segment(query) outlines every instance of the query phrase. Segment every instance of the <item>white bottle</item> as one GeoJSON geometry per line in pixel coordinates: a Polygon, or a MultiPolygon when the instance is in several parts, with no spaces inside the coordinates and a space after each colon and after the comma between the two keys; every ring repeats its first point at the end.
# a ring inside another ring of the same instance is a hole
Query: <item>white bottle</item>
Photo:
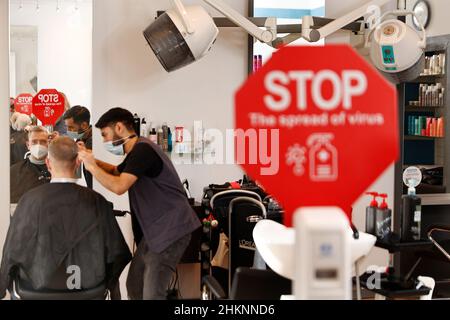
{"type": "Polygon", "coordinates": [[[140,136],[143,137],[147,138],[148,136],[148,130],[147,123],[145,119],[146,118],[143,118],[141,124],[141,131],[140,136]]]}

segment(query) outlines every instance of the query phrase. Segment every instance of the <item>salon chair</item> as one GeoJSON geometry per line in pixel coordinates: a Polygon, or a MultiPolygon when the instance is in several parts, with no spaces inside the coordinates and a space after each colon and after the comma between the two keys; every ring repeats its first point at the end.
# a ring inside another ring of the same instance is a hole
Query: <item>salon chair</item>
{"type": "Polygon", "coordinates": [[[236,198],[241,197],[246,197],[254,199],[260,202],[262,202],[261,196],[255,192],[251,191],[243,190],[228,190],[215,194],[210,200],[210,206],[214,216],[219,223],[219,230],[225,233],[228,237],[228,219],[230,203],[236,198]]]}
{"type": "Polygon", "coordinates": [[[232,300],[279,300],[281,296],[291,294],[292,290],[292,281],[282,277],[270,270],[260,270],[240,267],[236,269],[235,274],[229,295],[227,295],[215,278],[210,276],[205,276],[202,282],[203,286],[208,288],[211,293],[213,298],[219,300],[228,298],[232,300]]]}
{"type": "MultiPolygon", "coordinates": [[[[228,218],[229,232],[229,257],[228,280],[228,287],[230,288],[233,281],[233,278],[238,267],[251,267],[258,263],[255,259],[256,247],[253,238],[253,229],[260,220],[267,219],[266,209],[260,201],[247,197],[239,197],[234,199],[230,202],[228,218]]],[[[265,263],[264,266],[258,266],[265,269],[265,263]]]]}
{"type": "MultiPolygon", "coordinates": [[[[94,288],[79,290],[67,290],[67,284],[68,274],[63,264],[54,274],[47,288],[39,290],[36,290],[32,287],[31,282],[25,274],[21,270],[17,271],[9,290],[12,300],[105,300],[109,293],[104,282],[100,283],[94,288]]],[[[113,210],[114,215],[117,217],[123,217],[130,213],[127,211],[113,210]]]]}
{"type": "Polygon", "coordinates": [[[239,192],[232,195],[250,195],[254,197],[241,196],[230,198],[230,193],[224,194],[226,198],[219,197],[212,200],[213,206],[217,207],[218,201],[215,199],[222,199],[222,205],[229,200],[227,212],[222,221],[222,228],[227,230],[228,240],[219,247],[218,255],[226,255],[225,263],[211,267],[211,273],[203,276],[212,276],[229,295],[236,269],[240,267],[251,267],[255,265],[255,261],[260,263],[263,259],[258,259],[252,233],[255,226],[259,221],[267,217],[266,208],[260,200],[259,194],[251,193],[239,192]]]}
{"type": "Polygon", "coordinates": [[[398,274],[393,271],[393,275],[390,281],[395,282],[396,285],[407,289],[416,286],[417,279],[421,278],[425,275],[434,280],[433,286],[428,285],[434,298],[448,298],[450,295],[450,287],[448,279],[448,275],[450,270],[450,225],[446,224],[427,224],[422,226],[423,228],[423,240],[416,245],[412,241],[409,247],[405,247],[404,251],[392,250],[392,252],[401,252],[403,261],[402,273],[398,274]],[[429,241],[424,240],[427,237],[429,241]]]}
{"type": "Polygon", "coordinates": [[[26,275],[22,272],[18,271],[12,282],[11,288],[9,290],[12,300],[105,300],[108,294],[107,286],[102,282],[95,287],[90,289],[76,290],[68,290],[67,285],[67,281],[68,275],[64,266],[61,266],[55,273],[46,289],[36,290],[32,287],[26,275]]]}
{"type": "Polygon", "coordinates": [[[450,226],[448,225],[436,225],[429,228],[428,235],[428,239],[433,243],[435,248],[441,253],[441,259],[444,259],[444,261],[450,262],[450,254],[444,247],[444,246],[449,247],[450,245],[450,240],[446,240],[442,242],[438,242],[433,235],[436,233],[449,233],[450,235],[450,226]]]}
{"type": "Polygon", "coordinates": [[[227,288],[229,283],[228,274],[228,253],[229,209],[230,203],[235,199],[241,197],[247,197],[255,200],[261,202],[261,197],[257,192],[236,189],[222,190],[217,193],[215,189],[207,188],[202,199],[202,205],[204,209],[206,218],[210,218],[218,222],[216,226],[209,223],[204,223],[203,228],[201,259],[202,270],[201,271],[201,277],[213,274],[223,286],[227,288]]]}

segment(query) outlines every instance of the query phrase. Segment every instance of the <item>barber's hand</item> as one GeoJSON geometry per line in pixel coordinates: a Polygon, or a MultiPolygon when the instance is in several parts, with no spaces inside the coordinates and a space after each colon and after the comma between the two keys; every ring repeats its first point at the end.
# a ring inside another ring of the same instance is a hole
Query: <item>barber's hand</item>
{"type": "Polygon", "coordinates": [[[84,142],[80,141],[78,141],[77,144],[79,151],[84,151],[90,153],[92,153],[92,150],[87,149],[87,148],[84,142]]]}
{"type": "Polygon", "coordinates": [[[56,131],[52,132],[49,136],[49,141],[51,141],[59,137],[60,137],[60,133],[56,131]]]}
{"type": "Polygon", "coordinates": [[[83,162],[84,166],[88,171],[92,173],[92,172],[97,166],[96,161],[92,152],[84,151],[82,150],[81,152],[80,150],[78,155],[81,162],[83,162]]]}

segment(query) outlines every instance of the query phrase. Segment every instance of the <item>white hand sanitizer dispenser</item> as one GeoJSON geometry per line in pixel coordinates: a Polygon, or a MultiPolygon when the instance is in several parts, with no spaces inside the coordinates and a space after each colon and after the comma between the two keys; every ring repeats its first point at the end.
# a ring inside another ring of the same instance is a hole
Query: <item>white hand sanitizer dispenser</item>
{"type": "Polygon", "coordinates": [[[296,231],[294,295],[296,300],[350,300],[352,296],[351,234],[349,232],[349,222],[347,217],[341,209],[336,207],[313,207],[299,209],[294,216],[294,224],[296,231]]]}

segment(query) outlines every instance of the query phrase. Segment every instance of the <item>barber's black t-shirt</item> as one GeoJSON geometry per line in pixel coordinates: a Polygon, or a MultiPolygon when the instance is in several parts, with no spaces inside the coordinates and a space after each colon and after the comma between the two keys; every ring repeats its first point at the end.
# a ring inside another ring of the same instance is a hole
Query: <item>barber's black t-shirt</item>
{"type": "MultiPolygon", "coordinates": [[[[163,161],[151,146],[146,143],[137,143],[121,164],[117,168],[120,173],[126,173],[131,174],[139,178],[146,176],[150,178],[156,178],[161,174],[163,167],[163,161]]],[[[132,227],[135,241],[138,245],[143,238],[143,233],[140,225],[135,215],[132,212],[132,227]]]]}
{"type": "Polygon", "coordinates": [[[117,168],[120,173],[126,173],[131,174],[139,178],[146,176],[150,178],[155,178],[159,176],[162,171],[163,167],[163,161],[157,153],[149,144],[145,143],[137,143],[132,150],[127,156],[123,162],[117,168]]]}

